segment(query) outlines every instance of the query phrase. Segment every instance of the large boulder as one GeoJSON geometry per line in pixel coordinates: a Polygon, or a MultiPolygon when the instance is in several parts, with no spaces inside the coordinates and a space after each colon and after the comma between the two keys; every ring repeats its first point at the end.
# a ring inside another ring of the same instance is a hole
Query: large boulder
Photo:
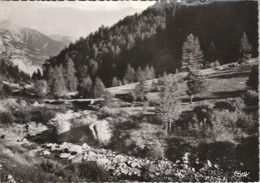
{"type": "Polygon", "coordinates": [[[68,150],[68,152],[73,153],[82,154],[83,150],[82,152],[82,147],[79,145],[71,145],[68,150]]]}
{"type": "Polygon", "coordinates": [[[44,125],[40,123],[30,122],[31,123],[27,123],[26,127],[28,127],[28,135],[30,136],[34,136],[43,132],[44,131],[48,130],[48,128],[44,125]]]}
{"type": "Polygon", "coordinates": [[[90,124],[90,128],[92,132],[95,139],[102,144],[106,146],[110,143],[112,135],[112,130],[110,129],[109,122],[106,120],[99,120],[101,121],[97,121],[91,125],[90,124]]]}

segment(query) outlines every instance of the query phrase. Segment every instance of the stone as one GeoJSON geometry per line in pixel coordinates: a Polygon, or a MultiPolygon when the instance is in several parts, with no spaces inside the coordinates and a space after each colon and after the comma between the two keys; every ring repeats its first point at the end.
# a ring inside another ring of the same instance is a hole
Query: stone
{"type": "Polygon", "coordinates": [[[50,156],[51,154],[48,150],[44,150],[42,153],[43,156],[50,156]]]}
{"type": "Polygon", "coordinates": [[[82,148],[85,149],[91,149],[91,147],[85,143],[83,145],[82,143],[82,148]]]}
{"type": "Polygon", "coordinates": [[[71,160],[75,158],[77,156],[73,155],[70,155],[68,158],[68,160],[71,160]]]}
{"type": "Polygon", "coordinates": [[[96,122],[90,125],[90,130],[91,130],[93,135],[96,140],[102,144],[106,146],[109,145],[110,142],[112,137],[112,130],[110,129],[109,122],[106,120],[99,120],[101,121],[96,121],[96,122]]]}
{"type": "Polygon", "coordinates": [[[51,143],[48,143],[47,145],[46,143],[46,147],[50,148],[51,147],[55,144],[51,143]]]}
{"type": "Polygon", "coordinates": [[[84,151],[82,151],[82,147],[79,145],[73,145],[68,148],[68,152],[73,153],[73,152],[79,154],[80,154],[84,151]]]}
{"type": "Polygon", "coordinates": [[[83,159],[83,155],[80,155],[75,157],[69,160],[71,160],[71,163],[81,163],[83,159]]]}
{"type": "Polygon", "coordinates": [[[137,168],[133,168],[133,174],[136,175],[140,175],[141,174],[141,170],[137,168]]]}
{"type": "Polygon", "coordinates": [[[27,132],[28,130],[28,135],[30,136],[34,136],[43,132],[44,130],[45,132],[48,128],[44,125],[40,123],[30,122],[31,123],[27,123],[28,128],[27,132]]]}
{"type": "Polygon", "coordinates": [[[97,159],[97,161],[96,161],[98,165],[103,166],[104,166],[110,163],[110,160],[106,158],[101,158],[103,159],[97,159]]]}
{"type": "Polygon", "coordinates": [[[131,167],[133,167],[134,168],[138,166],[138,163],[134,162],[132,164],[131,162],[131,167]]]}
{"type": "Polygon", "coordinates": [[[121,162],[125,162],[127,160],[126,157],[125,157],[121,155],[116,155],[115,158],[116,161],[121,162]]]}
{"type": "Polygon", "coordinates": [[[149,164],[148,169],[150,172],[155,172],[157,169],[157,167],[153,164],[149,164]]]}
{"type": "Polygon", "coordinates": [[[60,156],[60,158],[67,159],[70,155],[70,153],[61,153],[60,156]]]}
{"type": "Polygon", "coordinates": [[[52,151],[56,151],[60,150],[59,145],[54,144],[52,145],[50,150],[52,151]]]}
{"type": "Polygon", "coordinates": [[[87,159],[90,160],[95,160],[96,158],[96,153],[92,152],[89,152],[87,156],[87,159]]]}

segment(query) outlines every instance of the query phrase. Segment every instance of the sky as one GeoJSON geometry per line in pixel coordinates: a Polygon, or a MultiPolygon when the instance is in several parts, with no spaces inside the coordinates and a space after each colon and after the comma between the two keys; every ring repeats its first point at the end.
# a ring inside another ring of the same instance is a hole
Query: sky
{"type": "Polygon", "coordinates": [[[132,15],[137,12],[138,13],[144,10],[155,3],[155,1],[92,1],[52,2],[31,2],[27,1],[23,2],[7,1],[0,1],[0,20],[8,20],[17,25],[35,29],[47,35],[54,35],[56,34],[65,36],[69,36],[74,38],[85,37],[90,33],[98,29],[102,24],[105,26],[110,26],[122,19],[128,15],[132,15]]]}

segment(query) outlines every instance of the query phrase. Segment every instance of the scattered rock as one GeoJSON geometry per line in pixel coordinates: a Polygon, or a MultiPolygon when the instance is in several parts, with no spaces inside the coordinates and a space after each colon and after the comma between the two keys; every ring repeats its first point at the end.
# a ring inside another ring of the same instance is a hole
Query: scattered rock
{"type": "Polygon", "coordinates": [[[66,159],[71,155],[68,153],[61,153],[60,156],[60,158],[66,159]]]}
{"type": "Polygon", "coordinates": [[[115,158],[116,161],[119,162],[126,162],[126,157],[125,157],[121,155],[116,155],[115,158]]]}
{"type": "Polygon", "coordinates": [[[89,152],[87,156],[86,156],[88,160],[95,160],[96,158],[96,153],[92,152],[89,152]]]}
{"type": "Polygon", "coordinates": [[[105,165],[110,163],[110,160],[106,158],[101,158],[103,159],[97,159],[97,164],[101,166],[105,166],[105,165]]]}
{"type": "Polygon", "coordinates": [[[83,155],[80,155],[75,157],[69,160],[71,160],[71,163],[78,163],[82,162],[83,158],[83,155]]]}
{"type": "Polygon", "coordinates": [[[73,145],[68,148],[68,152],[73,153],[73,152],[78,154],[82,154],[83,150],[82,152],[82,147],[78,145],[73,145]]]}
{"type": "Polygon", "coordinates": [[[91,147],[85,143],[82,145],[83,150],[84,149],[91,149],[91,147]]]}
{"type": "Polygon", "coordinates": [[[47,156],[47,157],[51,155],[51,152],[47,150],[44,150],[42,153],[43,156],[47,156]]]}

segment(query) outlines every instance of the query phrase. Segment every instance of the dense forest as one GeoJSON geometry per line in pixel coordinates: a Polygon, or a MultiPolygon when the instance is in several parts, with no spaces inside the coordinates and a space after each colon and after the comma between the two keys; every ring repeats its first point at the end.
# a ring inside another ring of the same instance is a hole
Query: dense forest
{"type": "Polygon", "coordinates": [[[248,41],[252,46],[252,57],[258,56],[257,47],[257,9],[256,2],[249,1],[239,2],[214,2],[203,5],[195,6],[190,6],[172,1],[171,3],[158,2],[141,13],[126,17],[111,27],[106,27],[102,26],[95,32],[85,38],[81,38],[60,52],[57,56],[49,58],[43,66],[43,78],[49,82],[56,78],[56,74],[62,75],[65,79],[65,83],[74,80],[79,85],[66,89],[73,91],[81,86],[88,80],[88,84],[95,82],[96,78],[100,78],[106,87],[114,85],[112,80],[118,80],[123,83],[127,69],[132,68],[135,73],[139,69],[145,70],[149,66],[157,76],[163,74],[164,71],[173,73],[181,67],[182,53],[183,44],[188,35],[192,34],[198,39],[205,62],[212,62],[218,60],[220,64],[236,61],[242,57],[239,47],[241,38],[245,32],[248,36],[248,41]],[[75,77],[72,76],[75,72],[75,77]]]}

